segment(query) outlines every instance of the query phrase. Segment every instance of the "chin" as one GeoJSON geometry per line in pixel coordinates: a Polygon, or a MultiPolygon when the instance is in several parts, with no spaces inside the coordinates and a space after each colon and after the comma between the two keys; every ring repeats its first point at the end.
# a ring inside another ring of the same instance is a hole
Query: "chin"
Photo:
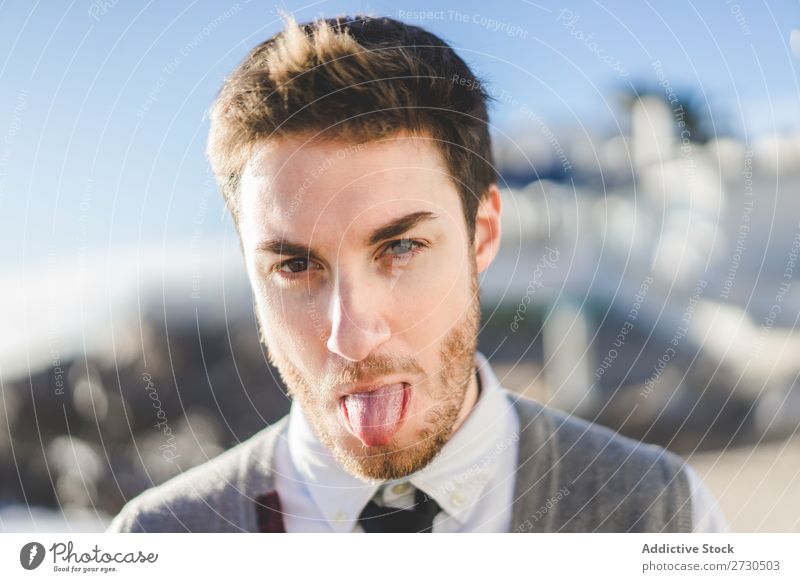
{"type": "Polygon", "coordinates": [[[334,455],[339,463],[351,474],[363,480],[372,482],[399,479],[412,474],[429,464],[446,442],[446,438],[425,438],[409,446],[399,447],[392,444],[369,447],[359,444],[357,449],[334,449],[334,455]]]}

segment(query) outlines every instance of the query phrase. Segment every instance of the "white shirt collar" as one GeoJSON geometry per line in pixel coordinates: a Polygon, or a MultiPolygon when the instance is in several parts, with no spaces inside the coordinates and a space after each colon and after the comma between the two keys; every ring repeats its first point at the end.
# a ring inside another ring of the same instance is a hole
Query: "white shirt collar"
{"type": "MultiPolygon", "coordinates": [[[[487,483],[496,474],[497,458],[508,443],[507,416],[510,412],[510,403],[485,357],[476,350],[474,359],[481,383],[481,390],[478,400],[462,424],[433,460],[425,467],[399,482],[408,481],[435,499],[447,514],[461,523],[468,520],[481,497],[487,483]]],[[[368,483],[346,472],[316,436],[298,402],[294,401],[291,407],[288,431],[288,442],[291,459],[310,495],[324,516],[336,531],[352,531],[361,511],[382,485],[390,486],[396,482],[368,483]]]]}

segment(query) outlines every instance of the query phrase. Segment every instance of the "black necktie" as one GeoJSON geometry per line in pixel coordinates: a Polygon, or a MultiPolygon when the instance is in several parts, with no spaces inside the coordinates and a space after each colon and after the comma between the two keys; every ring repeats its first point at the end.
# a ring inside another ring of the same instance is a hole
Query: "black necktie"
{"type": "Polygon", "coordinates": [[[369,501],[360,515],[359,520],[365,532],[370,533],[431,533],[434,518],[440,510],[438,503],[419,489],[415,489],[415,506],[411,509],[404,509],[393,507],[378,506],[374,501],[369,501]]]}

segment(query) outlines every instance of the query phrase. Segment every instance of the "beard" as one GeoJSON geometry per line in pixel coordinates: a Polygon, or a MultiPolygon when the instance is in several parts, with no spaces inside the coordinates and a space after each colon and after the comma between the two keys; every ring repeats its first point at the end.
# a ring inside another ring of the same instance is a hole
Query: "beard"
{"type": "Polygon", "coordinates": [[[290,396],[298,401],[309,423],[321,442],[348,473],[367,481],[398,480],[427,466],[449,440],[461,413],[474,371],[474,361],[480,317],[479,288],[474,258],[471,256],[471,297],[466,310],[456,324],[448,330],[441,343],[439,350],[438,372],[426,378],[431,388],[430,397],[431,403],[425,412],[422,427],[417,430],[410,444],[399,445],[396,434],[388,444],[370,447],[360,444],[354,450],[346,448],[341,439],[336,439],[330,425],[338,425],[337,408],[331,401],[336,400],[335,387],[344,384],[356,383],[368,377],[406,372],[423,374],[425,370],[412,358],[395,359],[384,357],[369,358],[355,362],[326,378],[313,378],[309,382],[297,366],[269,341],[258,318],[262,341],[266,347],[269,361],[279,372],[290,396]]]}

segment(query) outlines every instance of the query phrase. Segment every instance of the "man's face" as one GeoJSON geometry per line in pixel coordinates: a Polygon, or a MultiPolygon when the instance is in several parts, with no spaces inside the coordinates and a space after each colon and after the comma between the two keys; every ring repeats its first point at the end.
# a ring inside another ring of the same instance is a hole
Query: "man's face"
{"type": "Polygon", "coordinates": [[[477,275],[488,263],[480,249],[482,265],[476,265],[476,242],[469,240],[460,197],[432,141],[400,134],[390,140],[358,145],[337,141],[305,143],[299,137],[270,140],[258,149],[242,176],[239,227],[264,342],[271,360],[322,442],[349,472],[366,480],[396,479],[423,468],[447,441],[474,404],[477,392],[473,361],[480,316],[477,275]]]}

